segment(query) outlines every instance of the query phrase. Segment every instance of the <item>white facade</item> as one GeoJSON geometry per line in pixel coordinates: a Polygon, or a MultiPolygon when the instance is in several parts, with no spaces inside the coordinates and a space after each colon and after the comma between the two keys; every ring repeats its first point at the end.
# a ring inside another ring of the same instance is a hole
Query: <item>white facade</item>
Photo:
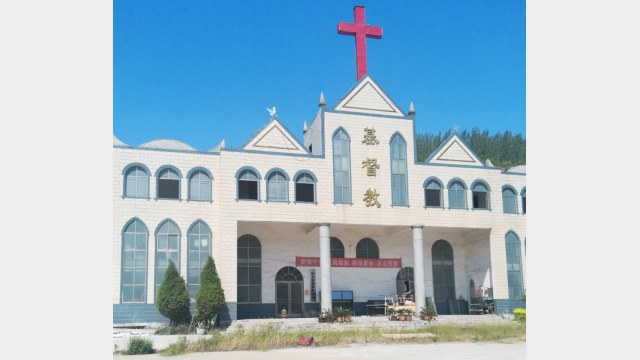
{"type": "MultiPolygon", "coordinates": [[[[173,220],[180,230],[180,273],[187,279],[187,231],[197,219],[206,223],[211,231],[211,252],[224,288],[227,305],[223,317],[232,320],[237,318],[277,316],[276,273],[285,266],[295,267],[303,277],[303,315],[328,305],[317,293],[314,299],[311,291],[310,270],[316,271],[316,293],[322,289],[322,269],[328,276],[327,267],[296,266],[296,257],[317,257],[329,261],[321,253],[320,224],[328,224],[329,236],[338,238],[344,244],[344,258],[356,258],[356,246],[361,239],[370,238],[376,242],[381,259],[401,259],[402,267],[423,268],[423,296],[435,297],[432,248],[436,241],[445,240],[452,246],[455,297],[469,300],[471,279],[475,285],[491,289],[498,309],[512,307],[521,300],[510,298],[505,239],[509,231],[519,239],[522,289],[526,286],[526,216],[523,211],[526,178],[524,165],[505,172],[484,163],[454,134],[424,162],[417,163],[415,151],[415,116],[403,113],[369,76],[364,76],[334,108],[320,107],[300,142],[274,117],[238,150],[219,147],[208,152],[197,151],[185,144],[169,140],[152,141],[137,147],[125,145],[114,137],[113,172],[114,185],[113,288],[114,322],[147,322],[157,320],[159,315],[154,313],[156,228],[166,219],[173,220]],[[148,230],[145,300],[136,304],[123,301],[122,290],[123,231],[131,219],[139,219],[148,230]],[[254,235],[261,244],[260,274],[260,302],[245,303],[238,299],[238,238],[246,234],[254,235]],[[334,177],[333,136],[339,128],[349,136],[350,184],[351,204],[334,203],[334,177]],[[390,139],[398,133],[406,143],[406,191],[409,206],[392,206],[391,154],[390,139]],[[166,165],[174,167],[181,174],[179,200],[157,199],[157,171],[166,165]],[[149,191],[147,198],[126,197],[126,171],[136,164],[149,170],[149,191]],[[211,201],[193,201],[189,199],[189,172],[199,168],[206,169],[211,176],[211,201]],[[258,200],[238,200],[238,177],[240,169],[252,169],[258,174],[258,200]],[[288,197],[285,202],[268,201],[266,175],[275,169],[287,176],[288,197]],[[296,201],[296,174],[307,170],[315,179],[315,199],[311,202],[296,201]],[[443,186],[440,207],[425,207],[425,180],[436,177],[443,186]],[[465,186],[466,209],[450,208],[448,184],[456,178],[465,186]],[[472,183],[482,181],[489,189],[487,209],[473,209],[472,183]],[[502,190],[506,185],[515,190],[516,213],[504,213],[502,190]],[[381,206],[367,206],[363,200],[366,191],[376,189],[381,206]],[[362,162],[368,158],[376,159],[379,166],[375,176],[368,176],[362,162]],[[364,144],[366,129],[374,129],[378,144],[364,144]],[[422,240],[416,240],[412,225],[422,226],[422,240]],[[422,243],[422,256],[413,256],[422,243]]],[[[397,293],[396,276],[401,268],[351,267],[330,267],[330,283],[323,284],[325,289],[353,291],[356,314],[364,309],[366,302],[397,293]]]]}

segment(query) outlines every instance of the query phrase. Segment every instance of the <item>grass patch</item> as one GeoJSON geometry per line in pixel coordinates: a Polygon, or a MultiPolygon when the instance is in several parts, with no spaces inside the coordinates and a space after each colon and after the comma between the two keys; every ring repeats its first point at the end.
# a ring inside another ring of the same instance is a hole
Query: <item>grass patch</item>
{"type": "Polygon", "coordinates": [[[212,338],[204,339],[191,343],[179,342],[168,347],[162,354],[167,355],[175,355],[192,352],[255,350],[265,350],[295,347],[299,339],[305,337],[314,337],[314,346],[343,345],[361,343],[422,343],[445,342],[503,342],[526,341],[526,325],[519,322],[503,324],[451,325],[435,325],[418,328],[399,329],[379,328],[332,330],[306,330],[282,331],[274,324],[269,324],[253,328],[247,331],[240,327],[235,333],[227,333],[213,332],[212,338]],[[395,337],[383,336],[383,334],[420,334],[422,333],[433,333],[435,337],[417,336],[395,337]]]}

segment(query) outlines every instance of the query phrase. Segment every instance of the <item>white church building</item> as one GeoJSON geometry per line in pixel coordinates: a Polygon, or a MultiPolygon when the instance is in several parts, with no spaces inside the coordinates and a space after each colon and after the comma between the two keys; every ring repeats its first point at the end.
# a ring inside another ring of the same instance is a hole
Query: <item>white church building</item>
{"type": "Polygon", "coordinates": [[[494,302],[494,311],[503,313],[524,305],[522,299],[526,283],[526,171],[523,165],[504,171],[479,157],[454,133],[422,163],[417,160],[415,128],[416,114],[411,103],[409,112],[404,112],[367,73],[333,106],[327,106],[322,94],[316,114],[304,129],[301,140],[284,126],[275,114],[239,148],[226,148],[223,143],[208,151],[200,151],[183,142],[167,139],[153,140],[137,146],[125,144],[113,136],[113,324],[167,322],[153,303],[170,259],[176,264],[192,296],[198,288],[200,272],[209,254],[213,257],[225,293],[226,305],[220,316],[221,322],[239,319],[278,317],[284,307],[290,316],[312,316],[320,310],[346,304],[359,316],[370,313],[369,305],[390,296],[411,292],[419,310],[428,298],[432,298],[440,315],[465,312],[473,294],[483,290],[494,302]]]}

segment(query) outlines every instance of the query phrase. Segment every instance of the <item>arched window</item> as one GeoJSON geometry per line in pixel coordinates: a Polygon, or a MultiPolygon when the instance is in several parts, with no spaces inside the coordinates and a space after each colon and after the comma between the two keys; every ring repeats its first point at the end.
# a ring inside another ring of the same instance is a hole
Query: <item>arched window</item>
{"type": "Polygon", "coordinates": [[[180,176],[177,171],[172,168],[168,167],[164,167],[158,172],[157,177],[157,199],[180,199],[180,176]]]}
{"type": "Polygon", "coordinates": [[[146,303],[147,265],[147,255],[148,231],[145,225],[139,219],[135,219],[127,224],[123,232],[122,247],[121,282],[121,303],[146,303]]]}
{"type": "Polygon", "coordinates": [[[259,200],[259,177],[256,172],[250,169],[246,169],[241,171],[237,177],[238,187],[238,199],[245,200],[259,200]]]}
{"type": "Polygon", "coordinates": [[[448,191],[449,195],[449,208],[457,208],[466,209],[466,191],[465,187],[462,182],[456,180],[450,183],[448,191]]]}
{"type": "Polygon", "coordinates": [[[194,298],[200,283],[201,272],[211,254],[211,242],[212,238],[210,229],[204,222],[199,220],[190,227],[188,234],[187,285],[190,296],[194,298]]]}
{"type": "Polygon", "coordinates": [[[490,209],[490,203],[489,192],[490,190],[487,184],[481,181],[476,181],[472,186],[472,191],[473,209],[490,209]]]}
{"type": "Polygon", "coordinates": [[[356,247],[356,258],[379,258],[379,250],[377,245],[375,241],[369,238],[362,238],[358,243],[356,247]]]}
{"type": "Polygon", "coordinates": [[[237,295],[238,303],[261,303],[261,245],[258,239],[254,235],[247,234],[239,237],[237,244],[237,295]]]}
{"type": "Polygon", "coordinates": [[[194,170],[189,177],[189,200],[202,201],[211,201],[212,181],[209,175],[205,171],[201,170],[194,170]]]}
{"type": "Polygon", "coordinates": [[[425,207],[443,207],[442,194],[442,186],[440,182],[436,179],[428,179],[425,183],[424,187],[425,197],[425,207]]]}
{"type": "Polygon", "coordinates": [[[514,190],[510,187],[506,186],[502,188],[503,211],[504,213],[517,214],[516,194],[514,190]]]}
{"type": "Polygon", "coordinates": [[[510,231],[506,235],[506,249],[507,271],[509,295],[509,299],[521,299],[523,292],[521,266],[521,260],[520,241],[516,234],[510,231]]]}
{"type": "Polygon", "coordinates": [[[149,198],[149,179],[150,173],[141,166],[136,165],[128,167],[125,171],[124,192],[124,197],[139,198],[149,198]]]}
{"type": "Polygon", "coordinates": [[[344,258],[345,256],[345,252],[344,247],[342,243],[339,239],[335,237],[331,237],[330,240],[330,246],[331,258],[344,258]]]}
{"type": "Polygon", "coordinates": [[[305,172],[301,172],[295,178],[295,202],[303,202],[316,203],[316,182],[314,177],[312,174],[305,172]]]}
{"type": "Polygon", "coordinates": [[[351,204],[352,200],[351,193],[350,162],[350,139],[345,130],[341,128],[333,135],[333,159],[334,181],[334,203],[351,204]]]}
{"type": "Polygon", "coordinates": [[[158,228],[156,232],[156,259],[155,257],[156,268],[155,283],[156,287],[155,291],[157,292],[164,279],[165,274],[169,264],[169,260],[171,260],[180,272],[180,251],[179,247],[180,243],[180,232],[178,227],[172,220],[165,220],[158,228]]]}
{"type": "Polygon", "coordinates": [[[288,202],[288,183],[289,179],[287,175],[281,171],[273,170],[266,174],[267,184],[267,202],[288,202]]]}
{"type": "Polygon", "coordinates": [[[522,208],[523,214],[526,214],[526,187],[522,190],[521,194],[522,202],[522,208]]]}
{"type": "Polygon", "coordinates": [[[396,133],[391,139],[390,143],[391,153],[391,178],[392,200],[392,205],[407,206],[408,204],[407,187],[407,175],[406,152],[406,143],[400,134],[396,133]]]}

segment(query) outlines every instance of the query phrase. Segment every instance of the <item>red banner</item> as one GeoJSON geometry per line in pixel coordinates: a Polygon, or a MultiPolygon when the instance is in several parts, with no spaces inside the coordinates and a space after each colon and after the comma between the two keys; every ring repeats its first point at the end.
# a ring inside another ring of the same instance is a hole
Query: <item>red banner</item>
{"type": "MultiPolygon", "coordinates": [[[[375,259],[355,258],[331,258],[331,267],[354,267],[377,268],[402,268],[402,262],[401,258],[380,259],[380,258],[375,259]]],[[[296,267],[320,267],[320,261],[319,257],[300,257],[296,256],[296,267]]]]}

